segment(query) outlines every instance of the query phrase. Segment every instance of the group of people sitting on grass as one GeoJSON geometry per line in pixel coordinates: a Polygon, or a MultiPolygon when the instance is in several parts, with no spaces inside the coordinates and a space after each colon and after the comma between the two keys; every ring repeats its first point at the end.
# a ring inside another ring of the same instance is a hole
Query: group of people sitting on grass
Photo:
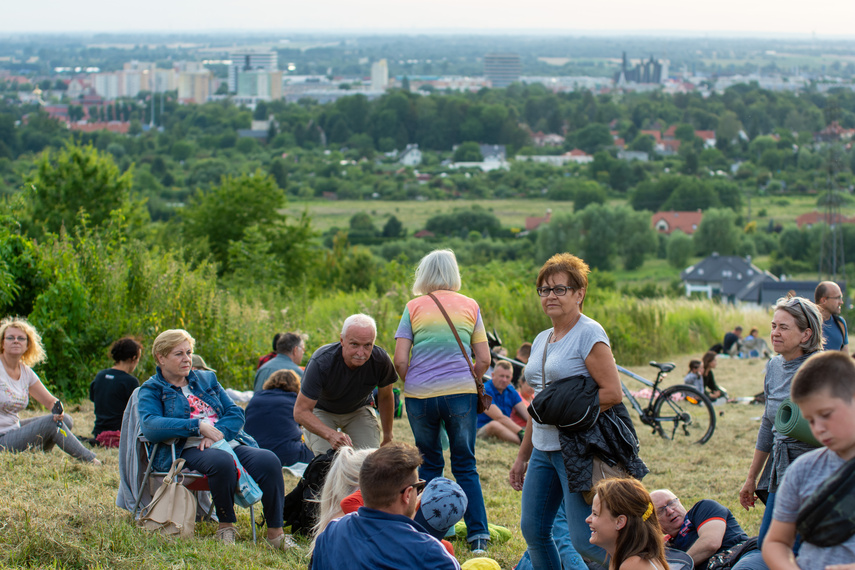
{"type": "Polygon", "coordinates": [[[747,336],[743,337],[743,327],[736,325],[734,329],[725,333],[722,343],[714,345],[709,350],[720,354],[724,354],[730,357],[737,358],[757,358],[762,357],[768,359],[772,357],[772,352],[769,348],[765,340],[760,336],[758,328],[752,328],[747,336]]]}
{"type": "MultiPolygon", "coordinates": [[[[460,274],[452,251],[436,250],[421,260],[415,275],[414,297],[402,311],[393,356],[375,344],[377,325],[367,314],[350,315],[343,323],[339,340],[316,349],[304,370],[300,369],[305,339],[293,333],[281,334],[256,375],[262,381],[246,412],[234,403],[213,372],[194,352],[195,340],[185,329],[160,332],[151,348],[157,372],[137,389],[129,379],[141,357],[141,345],[124,338],[113,346],[114,367],[101,373],[92,386],[99,436],[115,429],[115,413],[104,412],[119,395],[134,387],[126,411],[135,407],[142,436],[153,442],[171,441],[189,467],[206,475],[219,524],[215,537],[228,545],[238,540],[233,502],[238,480],[232,453],[218,447],[226,443],[261,489],[268,546],[283,550],[295,544],[284,532],[282,465],[333,451],[337,454],[319,497],[319,517],[313,533],[311,568],[459,568],[452,545],[441,540],[454,533],[464,535],[472,555],[484,556],[491,547],[491,533],[475,457],[476,437],[496,437],[518,445],[517,458],[509,468],[508,483],[521,494],[521,529],[527,548],[517,568],[586,570],[590,565],[607,564],[611,570],[665,570],[681,562],[671,549],[685,552],[696,567],[750,569],[822,569],[855,561],[852,461],[855,457],[855,364],[845,352],[823,352],[822,314],[813,302],[796,296],[779,300],[773,313],[771,341],[777,355],[765,365],[766,408],[740,503],[750,509],[758,496],[767,503],[759,538],[753,543],[724,506],[703,499],[687,510],[671,490],[648,492],[640,481],[649,471],[639,456],[638,439],[624,404],[608,336],[601,325],[584,314],[589,268],[579,257],[561,253],[548,260],[535,277],[540,307],[552,324],[532,341],[522,380],[531,392],[512,388],[513,369],[491,359],[480,308],[474,300],[459,294],[460,274]],[[797,404],[822,448],[814,449],[773,429],[775,412],[788,395],[797,404]],[[395,382],[403,381],[404,403],[416,446],[394,442],[395,382]],[[480,379],[493,363],[493,380],[482,390],[494,398],[489,406],[480,397],[480,379]],[[445,480],[445,439],[455,481],[445,480]],[[539,395],[548,392],[559,405],[546,409],[539,395]]],[[[37,331],[23,319],[9,318],[0,322],[0,448],[12,451],[58,446],[81,461],[100,462],[71,432],[72,420],[31,369],[45,357],[37,331]],[[19,420],[30,396],[52,411],[47,416],[19,420]]],[[[716,356],[695,368],[693,382],[724,395],[712,376],[716,356]]],[[[173,459],[165,446],[150,458],[154,469],[167,470],[173,459]]],[[[119,436],[136,441],[137,431],[119,436]]]]}

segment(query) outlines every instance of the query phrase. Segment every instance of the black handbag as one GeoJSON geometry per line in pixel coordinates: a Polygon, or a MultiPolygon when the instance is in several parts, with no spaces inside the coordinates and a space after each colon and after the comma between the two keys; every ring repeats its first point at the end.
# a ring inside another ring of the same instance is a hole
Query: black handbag
{"type": "Polygon", "coordinates": [[[532,401],[527,409],[533,420],[541,424],[552,425],[571,432],[586,431],[596,424],[600,411],[598,390],[599,386],[590,376],[578,375],[564,378],[545,384],[545,371],[546,349],[552,337],[551,333],[544,346],[542,362],[541,390],[532,401]]]}
{"type": "Polygon", "coordinates": [[[850,459],[820,485],[800,508],[797,516],[796,525],[799,534],[809,543],[822,547],[829,547],[841,544],[855,534],[855,459],[850,459]]]}

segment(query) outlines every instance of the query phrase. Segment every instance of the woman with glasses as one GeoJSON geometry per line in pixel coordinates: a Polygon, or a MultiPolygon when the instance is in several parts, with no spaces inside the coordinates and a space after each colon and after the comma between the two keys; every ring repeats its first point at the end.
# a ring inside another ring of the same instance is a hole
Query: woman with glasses
{"type": "Polygon", "coordinates": [[[85,448],[71,431],[73,424],[72,418],[63,412],[61,402],[49,392],[31,368],[44,360],[46,355],[38,332],[26,320],[19,318],[7,318],[0,321],[0,360],[2,364],[0,368],[0,450],[19,451],[30,449],[40,449],[47,451],[56,446],[81,461],[101,464],[93,452],[85,448]],[[27,407],[30,396],[52,411],[51,414],[19,420],[18,412],[27,407]]]}
{"type": "MultiPolygon", "coordinates": [[[[583,493],[591,488],[593,454],[577,454],[566,445],[556,426],[537,423],[529,419],[517,458],[510,471],[509,480],[514,489],[522,491],[521,529],[527,544],[531,565],[539,570],[569,568],[583,570],[587,568],[581,556],[602,563],[607,552],[589,542],[590,530],[585,521],[591,511],[583,493]],[[568,535],[573,545],[563,542],[560,555],[555,542],[568,535]],[[562,507],[567,518],[556,515],[562,507]]],[[[622,400],[621,386],[608,337],[600,324],[582,313],[587,292],[589,267],[582,259],[564,252],[551,257],[540,270],[536,281],[542,309],[552,323],[552,327],[540,333],[534,341],[525,371],[525,380],[538,394],[546,386],[560,379],[581,375],[588,376],[596,382],[601,412],[596,426],[578,434],[580,441],[593,441],[602,428],[600,422],[612,422],[635,441],[635,432],[622,400]]],[[[636,455],[626,457],[624,467],[636,477],[641,478],[647,471],[636,455]]]]}
{"type": "Polygon", "coordinates": [[[473,553],[481,554],[486,551],[490,535],[474,449],[476,438],[477,412],[477,390],[468,355],[474,352],[474,374],[480,378],[488,369],[490,356],[485,329],[477,302],[457,292],[462,286],[456,258],[452,250],[434,250],[421,260],[415,274],[413,293],[419,296],[408,302],[396,333],[394,365],[403,382],[407,414],[416,444],[424,459],[419,471],[421,477],[428,482],[443,475],[444,460],[440,434],[443,427],[447,431],[452,471],[457,482],[465,491],[468,501],[464,517],[467,527],[467,540],[473,553]],[[451,324],[446,319],[439,306],[443,307],[451,324]],[[459,338],[459,343],[452,329],[452,325],[459,338]]]}
{"type": "Polygon", "coordinates": [[[739,494],[740,503],[747,510],[755,505],[755,494],[760,495],[768,493],[765,510],[759,533],[758,547],[760,547],[771,522],[776,492],[790,463],[804,453],[814,448],[795,439],[781,435],[773,427],[777,411],[783,400],[789,397],[791,381],[797,371],[809,356],[821,350],[823,346],[821,313],[814,303],[802,297],[789,297],[779,299],[775,307],[772,323],[771,341],[773,350],[778,354],[766,363],[764,385],[765,409],[761,422],[754,453],[746,481],[739,494]]]}

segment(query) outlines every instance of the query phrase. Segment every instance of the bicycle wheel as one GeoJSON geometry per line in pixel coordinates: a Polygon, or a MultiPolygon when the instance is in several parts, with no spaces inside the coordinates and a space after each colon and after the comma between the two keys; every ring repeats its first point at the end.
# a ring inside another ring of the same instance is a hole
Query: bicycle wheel
{"type": "Polygon", "coordinates": [[[714,433],[716,422],[716,416],[711,402],[706,396],[693,387],[686,385],[676,385],[667,388],[661,392],[654,405],[653,416],[654,427],[662,438],[671,440],[702,444],[707,442],[714,433]]]}

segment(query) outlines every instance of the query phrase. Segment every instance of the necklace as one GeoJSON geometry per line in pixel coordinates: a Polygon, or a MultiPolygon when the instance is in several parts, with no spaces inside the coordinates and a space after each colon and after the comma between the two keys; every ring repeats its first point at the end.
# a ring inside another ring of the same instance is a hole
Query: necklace
{"type": "Polygon", "coordinates": [[[578,313],[576,317],[568,327],[565,331],[558,332],[557,326],[553,328],[553,332],[550,338],[549,342],[554,343],[559,341],[571,331],[581,318],[581,313],[578,313]]]}

